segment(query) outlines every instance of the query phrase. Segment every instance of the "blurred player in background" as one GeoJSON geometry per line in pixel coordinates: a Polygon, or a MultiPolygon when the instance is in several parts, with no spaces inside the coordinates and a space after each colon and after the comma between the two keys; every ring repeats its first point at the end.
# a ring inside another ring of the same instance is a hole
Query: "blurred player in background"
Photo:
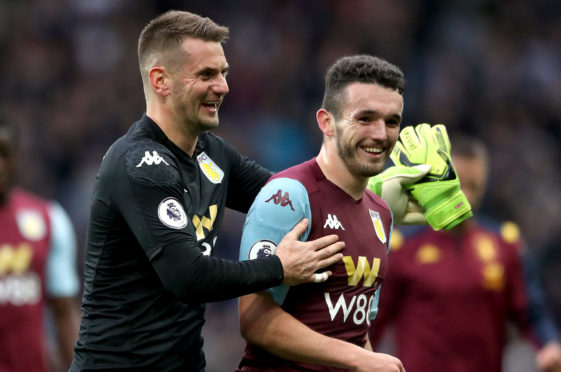
{"type": "Polygon", "coordinates": [[[336,232],[345,243],[343,262],[330,267],[334,275],[326,282],[318,285],[282,286],[242,297],[239,301],[241,332],[248,343],[243,358],[238,367],[238,371],[405,371],[399,360],[387,354],[375,353],[365,348],[369,320],[375,316],[379,287],[385,276],[389,241],[393,224],[391,212],[386,203],[372,192],[365,191],[369,178],[381,172],[397,140],[402,116],[404,79],[403,73],[394,65],[372,56],[363,55],[340,58],[326,73],[324,101],[316,116],[319,128],[323,133],[323,144],[317,157],[275,175],[261,191],[250,210],[244,227],[240,256],[242,260],[253,259],[274,250],[284,235],[304,216],[312,222],[301,239],[313,239],[336,232]]]}
{"type": "Polygon", "coordinates": [[[0,372],[40,372],[49,370],[49,363],[53,361],[66,371],[71,362],[73,346],[78,334],[79,309],[76,297],[79,291],[79,283],[76,271],[76,245],[73,227],[66,213],[58,203],[44,200],[15,186],[19,132],[10,120],[0,119],[0,372]],[[49,306],[54,317],[53,321],[58,345],[54,348],[59,355],[49,356],[44,324],[45,306],[49,306]]]}
{"type": "MultiPolygon", "coordinates": [[[[517,226],[509,222],[501,224],[479,217],[470,219],[448,231],[435,231],[429,227],[413,227],[394,231],[389,258],[390,263],[382,291],[379,314],[370,330],[370,341],[375,349],[387,327],[393,325],[395,329],[395,353],[407,367],[408,372],[446,371],[451,372],[497,372],[502,370],[502,357],[507,335],[507,321],[512,321],[524,335],[538,347],[537,363],[541,371],[561,371],[561,350],[558,336],[540,297],[539,288],[531,277],[526,279],[530,292],[526,289],[521,255],[523,244],[517,226]]],[[[462,189],[475,210],[479,207],[486,189],[488,165],[486,149],[478,140],[465,136],[451,137],[453,162],[461,182],[462,189]]]]}

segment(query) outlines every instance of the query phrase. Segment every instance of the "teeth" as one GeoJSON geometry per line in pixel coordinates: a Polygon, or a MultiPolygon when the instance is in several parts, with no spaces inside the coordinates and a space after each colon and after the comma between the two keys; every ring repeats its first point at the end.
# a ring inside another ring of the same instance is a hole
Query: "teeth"
{"type": "Polygon", "coordinates": [[[363,147],[364,150],[368,152],[372,152],[376,153],[384,151],[382,150],[384,149],[373,147],[363,147]]]}
{"type": "Polygon", "coordinates": [[[208,101],[203,103],[206,105],[212,105],[216,107],[217,107],[220,102],[218,101],[208,101]]]}

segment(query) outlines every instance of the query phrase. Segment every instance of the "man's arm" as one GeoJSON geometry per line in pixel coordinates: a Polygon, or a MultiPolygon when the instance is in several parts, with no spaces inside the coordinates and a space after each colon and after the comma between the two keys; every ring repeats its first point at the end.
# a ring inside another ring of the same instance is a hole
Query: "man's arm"
{"type": "Polygon", "coordinates": [[[78,276],[76,270],[76,241],[73,227],[69,218],[60,205],[53,203],[49,210],[51,225],[51,238],[49,254],[47,261],[46,272],[47,304],[51,306],[58,344],[58,350],[65,368],[69,367],[72,360],[74,345],[77,339],[80,319],[79,304],[76,297],[79,291],[78,276]]]}
{"type": "Polygon", "coordinates": [[[78,336],[78,333],[80,318],[79,306],[75,297],[56,297],[48,299],[48,303],[52,310],[54,323],[57,334],[57,339],[59,351],[64,367],[68,368],[72,362],[74,345],[78,336]]]}
{"type": "Polygon", "coordinates": [[[252,294],[242,297],[239,302],[240,322],[240,329],[243,337],[249,342],[257,345],[282,358],[294,361],[345,368],[349,368],[353,371],[374,371],[378,372],[387,371],[405,371],[400,361],[396,358],[386,354],[374,353],[358,346],[338,339],[328,337],[314,331],[287,313],[274,301],[269,293],[262,292],[257,294],[252,294]]]}
{"type": "Polygon", "coordinates": [[[534,258],[530,253],[529,249],[525,247],[522,251],[521,259],[528,298],[528,310],[530,323],[542,344],[536,352],[536,359],[539,370],[546,372],[561,372],[561,345],[556,325],[547,307],[545,297],[538,276],[538,271],[534,258]]]}
{"type": "MultiPolygon", "coordinates": [[[[561,345],[553,322],[549,315],[533,263],[530,256],[523,257],[523,252],[528,252],[521,240],[517,240],[506,246],[510,249],[510,274],[507,280],[507,290],[509,301],[511,317],[522,332],[534,345],[537,349],[536,361],[540,370],[546,372],[554,372],[561,371],[561,345]]],[[[513,236],[519,237],[518,233],[513,236]]]]}
{"type": "Polygon", "coordinates": [[[100,180],[98,184],[109,196],[102,195],[106,199],[97,201],[97,209],[92,209],[92,221],[107,219],[107,214],[114,213],[110,208],[115,208],[123,218],[153,266],[164,287],[181,300],[188,303],[199,303],[229,299],[268,288],[283,283],[296,283],[313,282],[316,276],[314,272],[340,259],[341,255],[332,255],[342,248],[342,243],[336,242],[337,236],[327,237],[318,241],[303,243],[292,237],[303,229],[299,225],[295,228],[293,234],[286,239],[278,255],[251,262],[238,262],[205,255],[200,245],[206,243],[197,236],[196,230],[188,214],[190,206],[185,194],[178,163],[173,155],[163,146],[153,143],[141,144],[129,148],[121,155],[110,152],[106,155],[100,171],[100,180]],[[163,160],[160,164],[141,166],[146,147],[156,151],[163,160]]]}

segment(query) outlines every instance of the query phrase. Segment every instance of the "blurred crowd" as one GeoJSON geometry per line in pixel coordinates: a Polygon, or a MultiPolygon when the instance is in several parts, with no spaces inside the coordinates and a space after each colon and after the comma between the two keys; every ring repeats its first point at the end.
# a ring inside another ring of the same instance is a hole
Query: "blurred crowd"
{"type": "MultiPolygon", "coordinates": [[[[310,158],[318,151],[321,139],[312,113],[320,106],[324,71],[338,56],[367,52],[384,58],[401,67],[406,75],[404,125],[426,122],[447,124],[450,134],[460,130],[479,136],[490,148],[491,176],[484,212],[494,217],[516,221],[542,267],[542,278],[557,318],[561,325],[561,216],[561,166],[561,15],[561,2],[554,0],[488,0],[426,1],[404,0],[213,0],[142,0],[1,0],[0,5],[0,66],[4,73],[0,87],[0,111],[15,119],[22,129],[23,158],[20,164],[20,184],[40,195],[58,200],[73,218],[82,248],[88,219],[90,193],[101,158],[109,146],[145,109],[136,53],[137,38],[146,21],[167,9],[182,9],[208,16],[231,29],[231,37],[224,49],[231,68],[228,78],[230,92],[221,108],[221,125],[218,132],[244,153],[276,171],[310,158]]],[[[236,257],[243,216],[229,213],[216,252],[225,257],[236,257]]]]}

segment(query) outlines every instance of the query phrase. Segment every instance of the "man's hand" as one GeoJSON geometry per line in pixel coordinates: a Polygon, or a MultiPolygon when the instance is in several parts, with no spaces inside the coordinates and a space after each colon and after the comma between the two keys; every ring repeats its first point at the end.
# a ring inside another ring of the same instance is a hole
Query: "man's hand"
{"type": "Polygon", "coordinates": [[[550,342],[537,351],[536,356],[537,365],[540,372],[561,372],[561,345],[557,342],[550,342]]]}
{"type": "Polygon", "coordinates": [[[284,278],[283,283],[289,285],[296,285],[304,283],[317,282],[324,282],[331,274],[330,270],[316,275],[316,271],[327,267],[341,260],[343,256],[339,251],[344,247],[344,242],[338,240],[338,235],[328,235],[312,241],[302,242],[297,239],[305,232],[309,222],[307,219],[303,219],[282,239],[275,251],[275,253],[281,261],[284,271],[284,278]]]}
{"type": "Polygon", "coordinates": [[[471,207],[467,199],[460,188],[460,183],[453,166],[450,151],[450,142],[444,125],[439,124],[432,127],[427,124],[420,124],[415,127],[405,127],[400,134],[400,141],[397,142],[391,155],[392,161],[397,165],[413,166],[420,164],[427,164],[431,166],[430,172],[417,183],[406,186],[426,211],[425,217],[431,226],[436,230],[443,228],[448,230],[468,218],[472,216],[471,207]]]}
{"type": "Polygon", "coordinates": [[[368,188],[387,202],[392,212],[395,224],[418,225],[427,224],[423,209],[407,190],[405,186],[414,184],[428,173],[431,169],[430,165],[425,164],[422,164],[411,167],[400,165],[392,166],[376,176],[370,178],[368,184],[368,188]]]}
{"type": "Polygon", "coordinates": [[[350,370],[356,372],[405,372],[405,369],[399,359],[387,354],[369,351],[365,353],[358,358],[357,365],[350,370]]]}

